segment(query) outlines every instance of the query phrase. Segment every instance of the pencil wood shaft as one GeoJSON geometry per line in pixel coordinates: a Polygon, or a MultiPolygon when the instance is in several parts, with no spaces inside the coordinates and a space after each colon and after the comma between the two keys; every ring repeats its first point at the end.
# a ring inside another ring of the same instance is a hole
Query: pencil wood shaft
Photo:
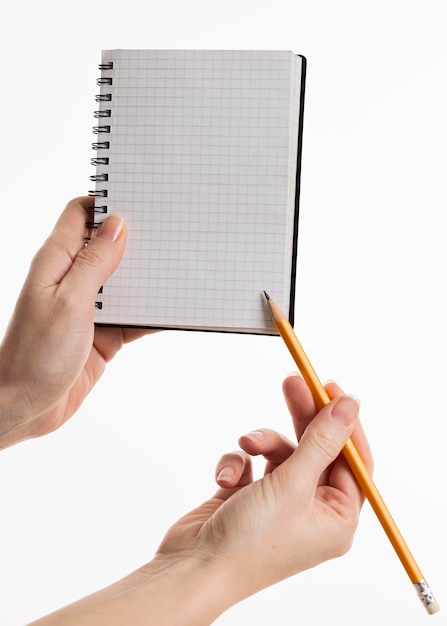
{"type": "MultiPolygon", "coordinates": [[[[413,584],[418,583],[424,579],[423,575],[402,536],[382,498],[357,449],[350,438],[343,448],[343,453],[349,466],[380,522],[413,584]]],[[[317,405],[320,409],[331,401],[295,334],[288,320],[275,303],[265,294],[276,326],[309,387],[317,405]]]]}

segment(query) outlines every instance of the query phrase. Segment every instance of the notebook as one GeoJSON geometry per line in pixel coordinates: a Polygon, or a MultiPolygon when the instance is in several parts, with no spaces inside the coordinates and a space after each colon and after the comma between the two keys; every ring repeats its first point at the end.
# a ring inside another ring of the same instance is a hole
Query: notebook
{"type": "Polygon", "coordinates": [[[96,301],[95,322],[99,324],[174,329],[265,334],[277,334],[262,291],[266,290],[293,322],[295,294],[304,90],[306,58],[287,51],[146,50],[108,50],[102,52],[97,103],[93,165],[95,188],[89,192],[94,199],[92,226],[96,228],[109,213],[121,213],[129,230],[127,247],[120,266],[101,289],[96,301]]]}

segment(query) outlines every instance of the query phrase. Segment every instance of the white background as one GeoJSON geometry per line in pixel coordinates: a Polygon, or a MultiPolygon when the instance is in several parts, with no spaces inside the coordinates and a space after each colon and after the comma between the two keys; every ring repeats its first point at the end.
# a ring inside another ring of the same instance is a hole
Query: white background
{"type": "MultiPolygon", "coordinates": [[[[1,328],[5,328],[31,258],[68,200],[89,190],[95,83],[102,48],[214,48],[289,49],[308,57],[308,75],[305,110],[296,329],[322,380],[332,378],[361,399],[363,421],[376,456],[375,479],[402,532],[445,612],[426,617],[405,573],[368,504],[364,508],[354,545],[349,555],[296,576],[236,606],[217,621],[218,625],[416,625],[444,623],[447,608],[445,447],[446,395],[446,134],[447,56],[445,3],[441,0],[377,0],[373,2],[320,0],[140,1],[67,2],[4,0],[1,14],[1,228],[0,265],[2,269],[1,328]]],[[[0,453],[0,624],[19,626],[116,580],[150,559],[169,524],[214,492],[213,471],[219,455],[236,447],[239,434],[267,425],[293,436],[281,391],[281,380],[294,366],[280,338],[164,332],[123,349],[74,418],[58,432],[0,453]]]]}

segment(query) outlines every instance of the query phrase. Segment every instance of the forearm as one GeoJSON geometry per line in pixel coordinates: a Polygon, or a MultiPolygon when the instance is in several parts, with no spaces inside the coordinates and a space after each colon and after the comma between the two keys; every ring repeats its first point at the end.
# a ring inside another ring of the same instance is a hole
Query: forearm
{"type": "Polygon", "coordinates": [[[77,602],[35,622],[32,626],[130,626],[150,625],[159,626],[206,626],[213,623],[218,616],[237,601],[239,591],[232,581],[231,575],[224,563],[189,556],[172,560],[155,560],[116,583],[77,602]]]}

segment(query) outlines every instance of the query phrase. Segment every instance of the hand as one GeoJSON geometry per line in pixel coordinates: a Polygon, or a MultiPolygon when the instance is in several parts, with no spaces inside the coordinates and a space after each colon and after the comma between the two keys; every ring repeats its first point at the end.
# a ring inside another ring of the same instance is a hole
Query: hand
{"type": "Polygon", "coordinates": [[[156,558],[169,560],[175,555],[190,553],[200,554],[204,558],[231,564],[232,582],[237,601],[265,587],[326,560],[342,555],[350,548],[364,496],[340,452],[347,439],[351,434],[368,468],[372,471],[372,458],[364,435],[358,423],[358,403],[343,394],[334,383],[326,386],[331,398],[338,398],[316,415],[315,403],[306,384],[298,375],[285,379],[284,390],[299,445],[294,444],[273,430],[261,429],[242,437],[239,442],[243,451],[225,455],[217,466],[216,477],[220,488],[212,498],[177,522],[169,531],[160,547],[156,558]],[[263,454],[267,462],[263,479],[253,482],[250,456],[263,454]]]}
{"type": "Polygon", "coordinates": [[[148,331],[101,327],[95,328],[93,318],[95,298],[99,288],[118,266],[125,248],[127,233],[125,225],[118,216],[111,215],[92,238],[89,245],[85,247],[87,208],[91,201],[87,196],[70,201],[50,236],[34,259],[0,350],[0,449],[24,439],[45,434],[56,429],[75,413],[104,370],[106,364],[125,343],[138,337],[148,331]]]}
{"type": "Polygon", "coordinates": [[[350,435],[368,467],[372,471],[372,458],[364,435],[358,421],[358,404],[332,383],[326,388],[334,400],[317,414],[310,391],[301,377],[293,376],[284,381],[284,393],[293,420],[298,446],[272,430],[260,429],[240,438],[241,451],[224,455],[217,465],[216,478],[220,487],[212,498],[182,518],[168,531],[153,560],[120,581],[36,622],[34,626],[74,626],[81,623],[87,626],[119,626],[153,624],[160,626],[206,626],[214,622],[219,615],[244,598],[291,575],[343,554],[350,548],[363,500],[362,494],[340,451],[350,435]],[[267,460],[264,477],[254,482],[250,458],[260,453],[267,460]]]}

